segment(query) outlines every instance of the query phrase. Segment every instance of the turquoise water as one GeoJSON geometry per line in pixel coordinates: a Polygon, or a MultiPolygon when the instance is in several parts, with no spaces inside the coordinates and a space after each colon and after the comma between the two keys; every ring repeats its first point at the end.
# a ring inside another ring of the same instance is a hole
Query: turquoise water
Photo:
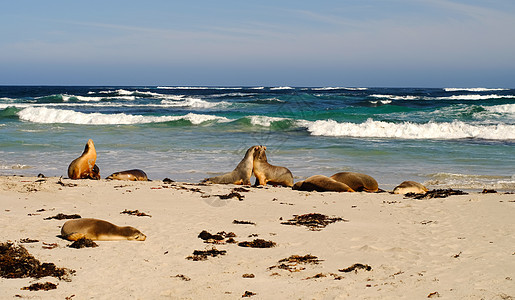
{"type": "Polygon", "coordinates": [[[270,163],[288,167],[297,181],[315,174],[331,175],[341,171],[354,171],[368,174],[376,178],[382,188],[389,189],[404,180],[417,180],[432,187],[479,188],[515,189],[515,89],[451,89],[354,88],[250,87],[62,87],[2,86],[0,90],[0,174],[66,176],[67,165],[81,154],[87,139],[93,139],[98,153],[97,163],[103,178],[116,171],[137,168],[145,170],[151,179],[169,178],[180,181],[198,182],[206,177],[232,170],[251,145],[266,145],[270,163]]]}

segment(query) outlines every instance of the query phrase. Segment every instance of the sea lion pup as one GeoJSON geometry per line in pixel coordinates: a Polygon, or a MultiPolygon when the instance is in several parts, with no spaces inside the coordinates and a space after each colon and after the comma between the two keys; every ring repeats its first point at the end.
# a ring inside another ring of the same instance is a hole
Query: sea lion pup
{"type": "Polygon", "coordinates": [[[254,158],[253,163],[254,167],[253,171],[256,178],[256,182],[255,185],[265,185],[268,183],[275,185],[280,185],[288,187],[293,187],[293,177],[291,171],[285,167],[277,166],[272,165],[268,163],[265,151],[266,151],[266,146],[259,146],[254,153],[254,158]]]}
{"type": "Polygon", "coordinates": [[[81,238],[85,238],[93,240],[105,241],[122,240],[129,240],[144,241],[147,237],[134,227],[127,226],[123,227],[117,226],[109,222],[102,220],[90,218],[81,218],[79,219],[75,219],[65,222],[61,229],[61,236],[66,239],[71,241],[75,241],[81,238]]]}
{"type": "Polygon", "coordinates": [[[106,177],[106,179],[113,180],[117,180],[138,181],[148,181],[148,179],[147,174],[143,171],[139,169],[131,169],[133,170],[129,170],[118,172],[116,172],[106,177]]]}
{"type": "Polygon", "coordinates": [[[93,141],[89,139],[81,156],[77,158],[71,162],[68,168],[68,177],[71,179],[100,179],[99,168],[95,164],[97,156],[95,148],[93,141]]]}
{"type": "Polygon", "coordinates": [[[405,194],[410,193],[421,194],[425,194],[428,190],[425,186],[417,182],[413,181],[404,181],[396,187],[394,188],[393,193],[396,194],[405,194]]]}
{"type": "Polygon", "coordinates": [[[233,171],[222,175],[205,179],[201,182],[205,183],[226,184],[250,185],[250,179],[252,175],[253,167],[253,161],[254,153],[258,148],[258,146],[251,146],[246,152],[244,157],[233,171]]]}
{"type": "Polygon", "coordinates": [[[292,188],[294,190],[323,192],[327,191],[344,192],[355,192],[349,186],[341,182],[339,182],[329,177],[322,175],[315,175],[310,177],[303,181],[300,181],[294,184],[292,188]]]}
{"type": "Polygon", "coordinates": [[[341,172],[335,174],[329,177],[337,181],[345,184],[355,191],[376,192],[378,191],[378,184],[376,180],[370,176],[365,174],[358,173],[352,172],[341,172]]]}

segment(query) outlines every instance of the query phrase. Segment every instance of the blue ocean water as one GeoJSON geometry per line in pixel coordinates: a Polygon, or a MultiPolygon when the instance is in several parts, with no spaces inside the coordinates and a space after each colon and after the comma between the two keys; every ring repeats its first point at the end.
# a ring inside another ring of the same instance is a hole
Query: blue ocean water
{"type": "Polygon", "coordinates": [[[251,145],[266,145],[269,163],[289,167],[297,181],[315,174],[331,175],[343,171],[354,171],[368,174],[376,178],[383,189],[390,189],[404,180],[415,180],[434,188],[449,187],[467,189],[495,188],[515,191],[515,89],[459,88],[358,88],[336,87],[305,88],[301,87],[183,87],[165,86],[111,87],[81,86],[77,87],[27,86],[0,86],[0,175],[18,174],[25,175],[67,176],[67,165],[81,154],[88,139],[93,139],[98,155],[97,162],[103,178],[116,171],[137,168],[145,170],[151,179],[171,178],[178,181],[199,182],[204,178],[233,170],[251,145]]]}

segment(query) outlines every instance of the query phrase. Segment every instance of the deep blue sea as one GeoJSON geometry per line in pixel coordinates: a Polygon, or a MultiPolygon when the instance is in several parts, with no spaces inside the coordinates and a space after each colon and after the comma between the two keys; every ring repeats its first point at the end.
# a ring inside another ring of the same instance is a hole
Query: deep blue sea
{"type": "Polygon", "coordinates": [[[160,180],[167,177],[177,181],[198,182],[204,178],[232,170],[242,158],[247,148],[253,145],[266,145],[269,163],[290,168],[296,181],[317,174],[330,175],[343,171],[354,171],[368,174],[376,178],[382,189],[390,189],[404,180],[415,180],[434,188],[446,188],[515,190],[515,89],[446,88],[251,87],[97,86],[0,86],[0,175],[27,175],[66,176],[69,163],[81,154],[88,139],[93,139],[98,154],[97,161],[102,178],[116,171],[138,168],[146,171],[150,179],[160,180]]]}

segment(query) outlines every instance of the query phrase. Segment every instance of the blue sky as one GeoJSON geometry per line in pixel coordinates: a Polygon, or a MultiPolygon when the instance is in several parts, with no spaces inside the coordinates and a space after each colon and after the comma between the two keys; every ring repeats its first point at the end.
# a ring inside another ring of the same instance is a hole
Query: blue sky
{"type": "Polygon", "coordinates": [[[515,87],[515,0],[477,1],[434,0],[248,1],[68,1],[48,1],[20,0],[3,2],[0,13],[0,84],[85,85],[216,85],[417,87],[515,87]]]}

